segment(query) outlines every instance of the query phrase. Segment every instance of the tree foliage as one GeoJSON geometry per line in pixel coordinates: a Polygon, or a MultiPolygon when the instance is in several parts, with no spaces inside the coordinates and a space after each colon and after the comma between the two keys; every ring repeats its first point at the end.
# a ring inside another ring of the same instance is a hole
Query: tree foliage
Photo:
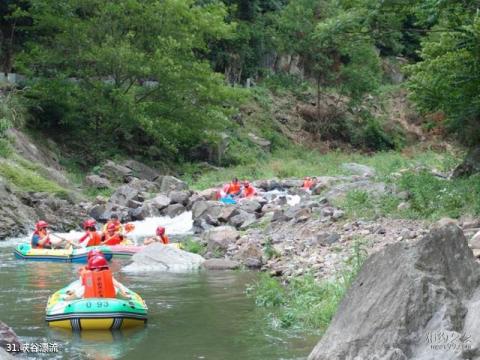
{"type": "Polygon", "coordinates": [[[224,21],[226,10],[222,4],[216,2],[198,7],[193,0],[182,1],[126,0],[112,2],[107,0],[69,0],[60,2],[53,0],[32,0],[30,12],[34,23],[32,29],[36,35],[35,41],[30,42],[22,60],[23,70],[32,80],[27,96],[38,123],[44,130],[66,132],[75,135],[96,159],[101,149],[118,148],[155,157],[170,155],[178,158],[188,154],[189,149],[210,136],[210,130],[224,127],[229,106],[236,96],[229,87],[225,86],[221,76],[214,73],[205,58],[209,42],[229,36],[234,28],[224,21]]]}

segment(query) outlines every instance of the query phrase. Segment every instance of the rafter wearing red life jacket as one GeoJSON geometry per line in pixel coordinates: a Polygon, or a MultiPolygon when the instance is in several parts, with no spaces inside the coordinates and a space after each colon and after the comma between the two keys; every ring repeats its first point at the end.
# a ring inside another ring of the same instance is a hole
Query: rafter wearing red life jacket
{"type": "Polygon", "coordinates": [[[40,220],[35,226],[35,230],[32,236],[31,244],[32,248],[40,249],[44,248],[48,248],[48,249],[52,248],[49,236],[47,230],[48,226],[49,226],[47,222],[40,220]]]}

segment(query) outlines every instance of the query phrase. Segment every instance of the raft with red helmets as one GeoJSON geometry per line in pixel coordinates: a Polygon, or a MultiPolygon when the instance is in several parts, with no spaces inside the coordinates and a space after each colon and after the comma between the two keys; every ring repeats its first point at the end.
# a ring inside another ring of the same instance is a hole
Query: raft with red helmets
{"type": "Polygon", "coordinates": [[[31,244],[27,243],[21,243],[14,249],[14,254],[17,259],[37,261],[71,262],[76,263],[87,263],[87,255],[90,250],[97,249],[103,252],[107,260],[111,260],[112,254],[108,246],[89,247],[76,249],[72,248],[68,249],[50,249],[44,248],[40,249],[32,248],[31,244]]]}
{"type": "Polygon", "coordinates": [[[147,320],[147,306],[140,296],[127,288],[114,279],[104,254],[96,249],[87,253],[88,263],[80,272],[80,279],[53,294],[48,301],[46,311],[46,321],[53,327],[76,330],[114,330],[144,325],[147,320]]]}

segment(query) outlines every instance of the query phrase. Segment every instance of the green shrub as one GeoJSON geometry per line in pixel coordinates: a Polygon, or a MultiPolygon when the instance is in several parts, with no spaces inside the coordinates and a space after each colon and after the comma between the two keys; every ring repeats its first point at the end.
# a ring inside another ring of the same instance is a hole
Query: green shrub
{"type": "Polygon", "coordinates": [[[206,249],[206,246],[202,243],[198,241],[196,241],[191,238],[187,238],[185,242],[182,243],[182,249],[189,252],[197,254],[204,254],[206,249]]]}
{"type": "Polygon", "coordinates": [[[342,269],[334,278],[317,282],[313,275],[308,274],[291,279],[289,283],[284,284],[277,278],[273,278],[263,273],[259,280],[247,288],[247,294],[255,298],[256,305],[270,309],[269,317],[273,320],[273,325],[278,324],[284,328],[308,328],[323,331],[327,328],[336,311],[341,300],[359,271],[366,257],[365,245],[360,241],[355,241],[351,251],[351,255],[346,261],[342,269]]]}

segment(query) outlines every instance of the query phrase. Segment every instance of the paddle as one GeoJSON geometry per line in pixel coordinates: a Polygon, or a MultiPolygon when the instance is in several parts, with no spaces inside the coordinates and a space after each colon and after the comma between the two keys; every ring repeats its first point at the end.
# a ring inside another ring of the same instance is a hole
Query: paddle
{"type": "Polygon", "coordinates": [[[49,233],[49,235],[53,236],[59,239],[68,243],[72,246],[76,248],[80,248],[81,246],[68,239],[62,237],[54,233],[49,233]]]}

